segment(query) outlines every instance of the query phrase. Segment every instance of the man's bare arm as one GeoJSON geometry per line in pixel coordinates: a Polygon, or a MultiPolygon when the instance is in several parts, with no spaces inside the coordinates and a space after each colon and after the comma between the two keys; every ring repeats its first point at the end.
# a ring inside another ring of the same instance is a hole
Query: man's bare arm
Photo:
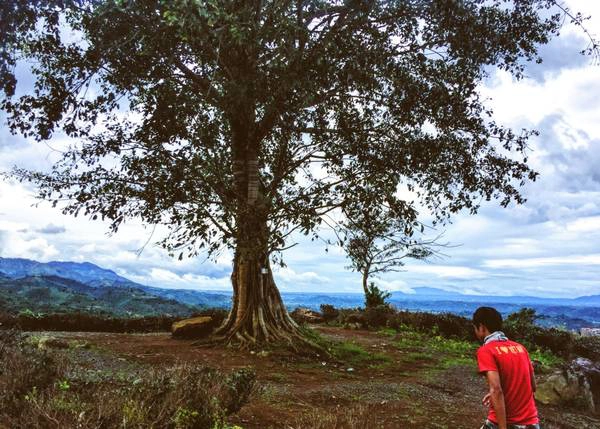
{"type": "Polygon", "coordinates": [[[497,371],[486,371],[486,379],[488,384],[491,403],[497,417],[499,429],[507,429],[507,423],[505,405],[504,397],[499,374],[497,371]]]}

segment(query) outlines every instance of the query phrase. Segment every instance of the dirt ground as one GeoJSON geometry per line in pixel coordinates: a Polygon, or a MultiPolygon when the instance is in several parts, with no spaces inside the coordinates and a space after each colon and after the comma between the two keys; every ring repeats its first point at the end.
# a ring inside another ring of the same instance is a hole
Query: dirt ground
{"type": "MultiPolygon", "coordinates": [[[[169,334],[58,333],[52,335],[85,341],[127,363],[155,365],[164,365],[182,362],[198,362],[226,371],[243,367],[254,367],[257,374],[257,387],[248,404],[230,418],[230,424],[240,426],[245,429],[364,428],[479,428],[487,413],[480,400],[485,394],[484,380],[475,373],[475,360],[470,364],[462,363],[441,368],[432,359],[407,359],[407,351],[393,345],[390,337],[374,332],[344,329],[335,327],[313,326],[326,338],[342,341],[350,341],[369,352],[387,356],[385,365],[339,362],[328,360],[303,359],[281,353],[244,352],[233,348],[195,345],[189,340],[172,340],[169,334]]],[[[600,420],[576,411],[539,406],[544,429],[569,429],[600,428],[600,420]]]]}

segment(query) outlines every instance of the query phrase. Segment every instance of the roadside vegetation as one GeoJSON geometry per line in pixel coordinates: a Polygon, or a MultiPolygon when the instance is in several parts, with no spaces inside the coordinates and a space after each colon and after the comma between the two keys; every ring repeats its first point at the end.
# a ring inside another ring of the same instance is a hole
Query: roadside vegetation
{"type": "MultiPolygon", "coordinates": [[[[0,312],[0,328],[13,328],[28,331],[63,331],[86,332],[112,332],[116,333],[131,332],[167,332],[171,330],[171,325],[175,322],[183,319],[183,316],[170,316],[164,315],[140,317],[115,317],[110,315],[78,312],[46,313],[23,310],[16,314],[5,312],[0,312]]],[[[218,326],[227,315],[227,311],[223,309],[207,309],[193,313],[190,317],[209,315],[213,318],[213,325],[218,326]]]]}
{"type": "Polygon", "coordinates": [[[132,428],[203,428],[220,429],[233,428],[226,423],[226,416],[238,411],[247,401],[255,386],[255,372],[244,368],[225,373],[200,364],[189,363],[163,367],[150,367],[118,359],[114,356],[80,342],[61,343],[56,339],[52,344],[43,337],[26,335],[14,330],[0,330],[0,427],[21,428],[105,428],[109,427],[132,428]]]}
{"type": "MultiPolygon", "coordinates": [[[[446,350],[456,347],[473,352],[477,345],[474,335],[471,321],[467,318],[448,313],[436,314],[424,312],[414,312],[398,310],[389,304],[385,303],[374,307],[347,309],[337,309],[329,304],[322,305],[320,314],[325,324],[331,326],[339,326],[349,329],[364,329],[380,331],[392,335],[399,335],[404,345],[427,343],[431,350],[442,348],[446,350]],[[436,340],[441,346],[437,347],[436,340]]],[[[563,329],[539,327],[535,322],[538,317],[533,309],[524,308],[508,316],[504,324],[504,331],[508,337],[525,345],[534,361],[538,361],[542,369],[557,366],[569,359],[580,357],[597,360],[600,355],[600,339],[596,337],[584,337],[563,329]]]]}

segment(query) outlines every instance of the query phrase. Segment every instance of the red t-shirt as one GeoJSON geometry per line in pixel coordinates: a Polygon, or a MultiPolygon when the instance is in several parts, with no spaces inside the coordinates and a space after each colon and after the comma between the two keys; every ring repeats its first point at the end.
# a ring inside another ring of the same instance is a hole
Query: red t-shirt
{"type": "MultiPolygon", "coordinates": [[[[479,372],[495,371],[499,373],[504,396],[507,421],[507,424],[517,424],[526,425],[539,423],[537,410],[535,402],[531,380],[533,376],[533,367],[527,351],[520,343],[509,341],[491,341],[477,350],[477,357],[479,372]]],[[[497,419],[494,409],[490,406],[488,419],[497,424],[497,419]]]]}

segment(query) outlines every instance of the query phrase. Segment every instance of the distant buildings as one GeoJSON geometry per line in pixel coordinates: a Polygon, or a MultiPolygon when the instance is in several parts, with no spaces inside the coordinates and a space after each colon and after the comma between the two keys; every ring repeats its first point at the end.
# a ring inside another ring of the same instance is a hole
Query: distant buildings
{"type": "Polygon", "coordinates": [[[583,336],[587,337],[596,336],[600,336],[600,328],[581,328],[580,333],[583,336]]]}

